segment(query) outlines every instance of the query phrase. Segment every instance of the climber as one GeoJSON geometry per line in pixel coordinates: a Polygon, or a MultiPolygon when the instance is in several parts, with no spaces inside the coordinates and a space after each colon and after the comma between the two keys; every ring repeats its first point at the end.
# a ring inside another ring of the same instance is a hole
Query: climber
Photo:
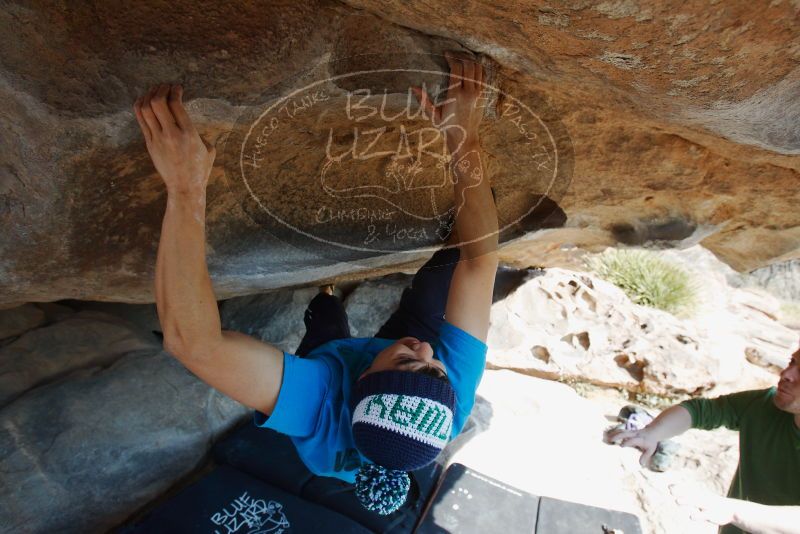
{"type": "Polygon", "coordinates": [[[710,430],[722,426],[739,431],[740,459],[727,498],[679,487],[672,490],[679,503],[688,505],[694,511],[693,516],[721,525],[720,532],[726,534],[745,532],[758,533],[800,533],[800,348],[793,353],[788,365],[781,373],[777,388],[741,392],[712,399],[692,399],[667,409],[642,430],[614,430],[606,437],[609,442],[639,449],[642,453],[640,463],[647,467],[659,442],[681,434],[691,428],[710,430]]]}
{"type": "Polygon", "coordinates": [[[430,464],[450,439],[460,432],[471,409],[485,363],[489,313],[497,264],[497,215],[488,180],[484,177],[477,132],[483,110],[475,105],[482,87],[483,69],[479,63],[464,54],[446,54],[450,70],[447,98],[437,105],[421,88],[412,88],[426,117],[443,132],[451,158],[455,196],[461,207],[454,219],[460,247],[442,249],[418,272],[395,313],[374,338],[350,339],[346,316],[337,298],[324,291],[310,303],[306,316],[307,333],[295,356],[239,332],[223,331],[205,256],[205,216],[206,190],[216,150],[199,136],[182,103],[182,87],[161,84],[136,101],[134,110],[152,160],[166,187],[167,199],[156,263],[155,294],[166,349],[206,383],[255,410],[255,423],[289,435],[304,462],[312,472],[356,483],[356,494],[365,507],[385,515],[401,507],[410,484],[407,472],[430,464]]]}

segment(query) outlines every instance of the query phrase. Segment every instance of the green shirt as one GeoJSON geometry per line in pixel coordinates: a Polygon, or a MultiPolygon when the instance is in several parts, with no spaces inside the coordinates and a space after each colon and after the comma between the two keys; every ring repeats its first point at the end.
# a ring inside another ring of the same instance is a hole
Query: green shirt
{"type": "MultiPolygon", "coordinates": [[[[800,505],[800,429],[795,425],[793,415],[778,409],[773,403],[775,388],[742,392],[711,399],[693,399],[680,404],[691,413],[693,428],[709,430],[722,426],[739,431],[740,460],[728,493],[728,497],[745,500],[767,505],[800,505]]],[[[719,530],[723,534],[736,534],[744,532],[732,525],[726,525],[719,530]]]]}

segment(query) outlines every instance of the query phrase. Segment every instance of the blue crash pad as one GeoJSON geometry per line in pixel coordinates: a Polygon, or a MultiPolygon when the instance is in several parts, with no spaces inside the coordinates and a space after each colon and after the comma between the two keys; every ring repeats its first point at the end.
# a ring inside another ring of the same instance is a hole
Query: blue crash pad
{"type": "Polygon", "coordinates": [[[441,465],[437,463],[410,473],[412,482],[407,502],[396,512],[387,516],[382,516],[367,510],[358,502],[351,485],[335,478],[317,476],[310,472],[299,457],[291,440],[286,436],[269,429],[258,428],[251,424],[245,424],[215,445],[212,451],[215,462],[234,467],[254,477],[309,501],[331,509],[356,521],[375,532],[386,533],[410,532],[416,524],[433,492],[443,470],[441,465]]]}
{"type": "Polygon", "coordinates": [[[240,533],[277,534],[334,532],[338,534],[366,534],[370,532],[367,528],[335,512],[309,502],[227,466],[221,466],[199,481],[185,489],[149,515],[145,520],[122,531],[126,534],[224,534],[240,533]]]}

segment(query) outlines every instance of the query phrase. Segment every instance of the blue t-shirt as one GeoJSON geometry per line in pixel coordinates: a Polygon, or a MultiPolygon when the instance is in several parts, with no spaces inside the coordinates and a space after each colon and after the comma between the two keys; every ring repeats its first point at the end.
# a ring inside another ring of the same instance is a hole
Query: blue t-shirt
{"type": "MultiPolygon", "coordinates": [[[[310,471],[320,476],[333,476],[353,484],[356,472],[362,463],[369,463],[357,450],[352,436],[350,398],[352,388],[358,378],[372,363],[377,354],[396,341],[376,338],[350,338],[329,342],[311,351],[305,359],[284,352],[283,380],[275,408],[269,417],[259,412],[255,412],[255,425],[270,428],[290,436],[301,458],[310,471]]],[[[456,402],[451,437],[455,437],[462,429],[474,404],[475,394],[485,366],[487,348],[485,344],[465,331],[445,322],[440,331],[439,339],[433,346],[435,356],[444,364],[449,381],[454,390],[456,402]]]]}

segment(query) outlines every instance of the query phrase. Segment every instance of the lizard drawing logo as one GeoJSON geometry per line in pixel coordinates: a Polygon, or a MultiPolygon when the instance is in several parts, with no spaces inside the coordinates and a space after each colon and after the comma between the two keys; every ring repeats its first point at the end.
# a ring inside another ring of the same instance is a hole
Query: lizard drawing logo
{"type": "Polygon", "coordinates": [[[500,232],[520,222],[534,211],[543,197],[558,201],[569,186],[573,165],[570,139],[543,99],[531,94],[519,99],[501,89],[502,80],[493,77],[483,83],[476,105],[484,110],[480,153],[463,154],[453,146],[458,122],[434,116],[422,105],[412,87],[432,95],[437,106],[445,107],[449,99],[445,72],[432,69],[397,68],[350,71],[327,65],[318,79],[308,75],[292,89],[276,89],[264,108],[247,111],[227,140],[237,168],[231,182],[246,214],[273,235],[308,252],[354,261],[371,258],[375,253],[434,251],[449,240],[455,219],[465,204],[464,187],[454,188],[456,176],[470,188],[490,179],[500,215],[500,232]]]}

